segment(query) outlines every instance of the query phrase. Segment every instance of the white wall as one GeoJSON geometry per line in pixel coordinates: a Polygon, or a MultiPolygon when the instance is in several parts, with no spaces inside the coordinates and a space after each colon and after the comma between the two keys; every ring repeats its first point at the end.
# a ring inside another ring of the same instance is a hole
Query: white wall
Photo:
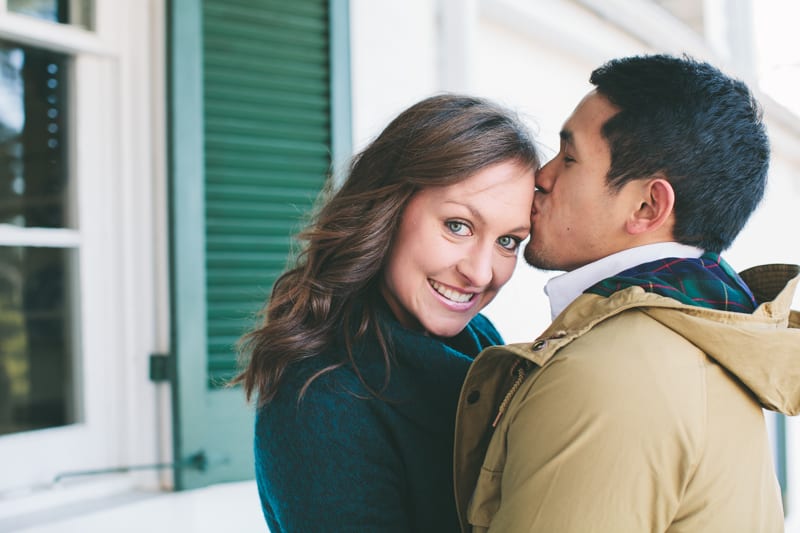
{"type": "MultiPolygon", "coordinates": [[[[726,255],[730,258],[730,262],[740,269],[762,263],[791,263],[800,264],[800,238],[791,234],[791,228],[796,227],[796,214],[800,206],[800,139],[797,132],[790,131],[778,121],[767,115],[767,127],[771,139],[772,149],[769,177],[765,199],[726,255]]],[[[796,295],[795,302],[796,308],[800,307],[800,296],[796,295]]]]}
{"type": "Polygon", "coordinates": [[[436,52],[437,28],[436,24],[437,6],[435,0],[406,0],[399,2],[388,0],[351,0],[351,45],[353,149],[359,151],[381,131],[394,116],[417,101],[438,91],[436,52]]]}

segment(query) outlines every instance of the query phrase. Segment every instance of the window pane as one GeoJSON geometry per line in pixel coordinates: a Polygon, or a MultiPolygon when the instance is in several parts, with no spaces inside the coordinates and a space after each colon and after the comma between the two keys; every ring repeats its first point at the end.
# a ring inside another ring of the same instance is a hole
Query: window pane
{"type": "Polygon", "coordinates": [[[71,227],[71,223],[67,155],[67,83],[68,57],[61,54],[0,41],[0,223],[26,227],[71,227]]]}
{"type": "Polygon", "coordinates": [[[73,321],[76,252],[71,249],[0,246],[0,435],[17,432],[66,425],[77,421],[75,394],[74,350],[75,340],[73,334],[76,325],[73,321]]]}
{"type": "Polygon", "coordinates": [[[6,0],[9,11],[49,21],[77,25],[89,29],[93,29],[92,17],[93,5],[92,0],[6,0]]]}

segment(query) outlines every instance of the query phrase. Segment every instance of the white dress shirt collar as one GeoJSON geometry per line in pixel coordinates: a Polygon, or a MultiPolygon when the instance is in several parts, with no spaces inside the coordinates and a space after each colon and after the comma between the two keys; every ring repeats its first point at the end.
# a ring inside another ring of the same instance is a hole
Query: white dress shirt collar
{"type": "Polygon", "coordinates": [[[702,249],[674,242],[662,242],[632,248],[610,255],[569,272],[557,276],[549,280],[545,286],[544,290],[550,301],[552,320],[559,314],[584,291],[596,283],[630,268],[645,263],[671,257],[688,258],[698,258],[704,253],[702,249]]]}

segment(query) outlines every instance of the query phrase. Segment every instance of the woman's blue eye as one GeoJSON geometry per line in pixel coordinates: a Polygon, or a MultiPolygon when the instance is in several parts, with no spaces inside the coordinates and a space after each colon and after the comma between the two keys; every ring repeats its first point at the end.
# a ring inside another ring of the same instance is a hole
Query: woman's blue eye
{"type": "Polygon", "coordinates": [[[460,221],[454,220],[449,220],[445,224],[449,231],[457,235],[469,235],[469,230],[468,226],[464,223],[460,221]]]}
{"type": "Polygon", "coordinates": [[[521,241],[517,238],[510,236],[504,236],[497,240],[498,244],[503,248],[510,251],[515,251],[519,245],[521,241]]]}

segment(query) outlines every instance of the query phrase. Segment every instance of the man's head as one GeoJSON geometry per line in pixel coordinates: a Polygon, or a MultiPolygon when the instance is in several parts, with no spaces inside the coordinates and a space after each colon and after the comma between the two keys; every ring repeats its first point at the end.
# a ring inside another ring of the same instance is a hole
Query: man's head
{"type": "Polygon", "coordinates": [[[525,254],[529,264],[546,269],[571,270],[613,253],[640,245],[672,240],[719,253],[730,245],[764,195],[770,148],[757,103],[744,83],[730,78],[711,65],[684,58],[656,55],[631,57],[611,61],[592,72],[590,82],[597,87],[582,100],[562,128],[560,152],[538,173],[531,239],[525,254]]]}

